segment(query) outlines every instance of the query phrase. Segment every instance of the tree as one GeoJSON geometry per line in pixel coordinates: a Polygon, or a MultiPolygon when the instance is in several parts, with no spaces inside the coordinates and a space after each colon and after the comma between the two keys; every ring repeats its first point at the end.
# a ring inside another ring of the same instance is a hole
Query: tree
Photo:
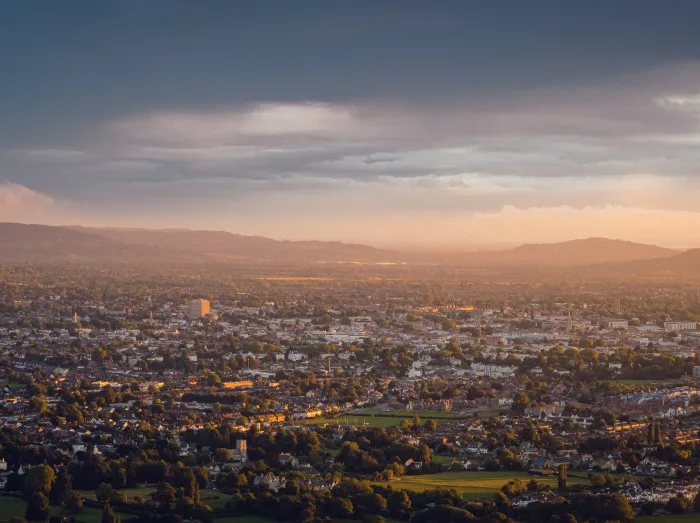
{"type": "Polygon", "coordinates": [[[67,495],[72,491],[72,484],[66,467],[62,467],[59,471],[50,493],[50,499],[53,504],[60,505],[65,502],[67,495]]]}
{"type": "Polygon", "coordinates": [[[387,501],[384,497],[376,493],[375,493],[364,496],[363,503],[365,511],[369,513],[380,514],[386,510],[388,505],[387,501]]]}
{"type": "Polygon", "coordinates": [[[26,475],[25,484],[25,491],[27,494],[38,493],[42,493],[45,497],[50,493],[56,477],[54,470],[48,465],[43,464],[32,467],[26,475]]]}
{"type": "Polygon", "coordinates": [[[108,502],[103,506],[103,510],[101,519],[101,523],[120,523],[120,519],[113,511],[108,502]]]}
{"type": "Polygon", "coordinates": [[[71,490],[66,496],[63,503],[65,508],[69,513],[74,514],[78,513],[82,509],[83,505],[83,501],[81,495],[77,492],[71,490]]]}
{"type": "Polygon", "coordinates": [[[341,519],[345,519],[350,518],[353,514],[354,507],[350,499],[341,497],[332,497],[329,502],[330,513],[335,517],[341,519]]]}
{"type": "Polygon", "coordinates": [[[418,451],[418,460],[422,462],[425,466],[432,462],[432,454],[430,449],[426,444],[421,444],[418,451]]]}
{"type": "Polygon", "coordinates": [[[530,400],[528,396],[522,392],[519,392],[514,395],[512,406],[512,410],[520,414],[524,413],[525,409],[530,406],[530,400]]]}
{"type": "Polygon", "coordinates": [[[431,523],[435,522],[448,523],[461,523],[476,519],[472,513],[463,509],[447,505],[437,505],[422,511],[416,513],[411,520],[411,522],[420,523],[431,523]]]}
{"type": "Polygon", "coordinates": [[[695,497],[694,500],[693,504],[693,508],[695,512],[700,512],[700,492],[698,492],[695,497]]]}
{"type": "Polygon", "coordinates": [[[35,522],[48,520],[49,510],[49,501],[46,495],[41,491],[34,491],[28,494],[26,513],[25,514],[25,520],[35,522]]]}
{"type": "Polygon", "coordinates": [[[46,400],[44,396],[40,395],[36,395],[31,398],[29,402],[29,406],[32,412],[42,414],[48,412],[48,405],[46,400]]]}
{"type": "Polygon", "coordinates": [[[567,485],[567,467],[566,463],[561,463],[558,468],[558,487],[561,489],[565,489],[567,485]]]}
{"type": "Polygon", "coordinates": [[[435,431],[437,428],[437,422],[433,419],[427,419],[424,425],[425,430],[431,432],[435,431]]]}
{"type": "Polygon", "coordinates": [[[158,502],[162,504],[167,503],[174,503],[176,499],[176,492],[174,488],[167,482],[161,482],[158,486],[156,491],[152,495],[153,500],[158,502]]]}
{"type": "Polygon", "coordinates": [[[670,498],[665,507],[667,511],[673,514],[681,514],[685,512],[688,506],[687,499],[680,492],[677,496],[670,498]]]}
{"type": "Polygon", "coordinates": [[[616,494],[604,500],[601,514],[605,519],[612,520],[618,520],[624,522],[629,522],[634,520],[634,511],[628,499],[621,495],[616,494]]]}
{"type": "Polygon", "coordinates": [[[101,502],[107,502],[111,497],[114,491],[113,487],[107,483],[101,483],[95,490],[95,495],[97,500],[101,502]]]}
{"type": "Polygon", "coordinates": [[[603,488],[605,485],[605,479],[603,475],[601,474],[593,474],[591,477],[590,482],[591,480],[591,485],[595,488],[603,488]]]}
{"type": "Polygon", "coordinates": [[[389,493],[388,502],[388,508],[392,515],[393,516],[399,516],[403,513],[410,511],[412,504],[410,498],[405,491],[393,491],[389,493]]]}

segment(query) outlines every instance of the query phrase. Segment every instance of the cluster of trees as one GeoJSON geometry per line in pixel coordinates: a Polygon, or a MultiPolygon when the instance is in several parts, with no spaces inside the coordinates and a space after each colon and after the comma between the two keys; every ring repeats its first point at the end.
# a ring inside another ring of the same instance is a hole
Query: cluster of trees
{"type": "Polygon", "coordinates": [[[421,462],[422,470],[427,471],[432,470],[432,453],[429,447],[423,443],[416,445],[403,435],[400,430],[389,428],[372,428],[357,432],[348,431],[344,437],[344,442],[335,460],[336,464],[341,465],[343,471],[366,474],[382,473],[386,480],[405,472],[405,463],[421,462]]]}

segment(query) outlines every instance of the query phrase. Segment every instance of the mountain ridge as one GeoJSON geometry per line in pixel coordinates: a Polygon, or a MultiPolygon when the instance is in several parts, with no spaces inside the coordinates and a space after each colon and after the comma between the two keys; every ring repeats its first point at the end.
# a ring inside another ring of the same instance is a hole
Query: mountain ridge
{"type": "MultiPolygon", "coordinates": [[[[222,231],[180,229],[102,228],[75,226],[54,226],[8,223],[0,223],[0,261],[9,262],[81,261],[86,262],[184,262],[189,263],[262,261],[280,264],[288,263],[351,262],[374,263],[401,263],[509,268],[518,267],[550,267],[571,268],[609,264],[618,265],[628,263],[642,271],[646,261],[652,267],[664,267],[663,260],[672,260],[682,252],[658,246],[598,237],[579,239],[553,243],[523,244],[512,249],[493,251],[450,253],[439,255],[420,253],[407,254],[356,243],[311,240],[307,241],[276,240],[259,236],[248,236],[222,231]]],[[[677,265],[684,270],[687,264],[680,260],[677,265]]]]}

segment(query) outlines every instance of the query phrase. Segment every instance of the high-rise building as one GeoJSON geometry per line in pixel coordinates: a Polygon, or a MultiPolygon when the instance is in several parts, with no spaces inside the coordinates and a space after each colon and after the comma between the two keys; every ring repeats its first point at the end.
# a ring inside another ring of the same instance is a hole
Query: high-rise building
{"type": "Polygon", "coordinates": [[[189,302],[188,318],[192,319],[199,319],[205,316],[210,313],[210,301],[203,299],[196,299],[189,302]]]}

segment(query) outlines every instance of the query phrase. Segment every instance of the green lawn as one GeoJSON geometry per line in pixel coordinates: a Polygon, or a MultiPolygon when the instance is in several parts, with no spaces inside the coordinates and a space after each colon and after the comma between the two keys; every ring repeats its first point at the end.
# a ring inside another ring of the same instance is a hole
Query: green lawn
{"type": "Polygon", "coordinates": [[[635,522],[644,523],[683,523],[700,522],[700,513],[688,513],[680,515],[672,515],[648,516],[644,516],[635,518],[635,522]]]}
{"type": "Polygon", "coordinates": [[[432,459],[434,462],[439,463],[443,465],[449,465],[454,461],[455,457],[456,456],[447,455],[443,455],[433,454],[432,459]]]}
{"type": "Polygon", "coordinates": [[[26,508],[26,504],[24,500],[18,498],[6,496],[0,496],[0,521],[4,522],[9,521],[10,518],[15,517],[24,517],[26,508]]]}
{"type": "Polygon", "coordinates": [[[327,424],[348,425],[360,426],[365,424],[369,427],[378,428],[390,426],[397,426],[400,422],[402,418],[386,416],[388,417],[355,415],[344,415],[331,418],[317,418],[300,421],[302,425],[323,425],[327,424]]]}
{"type": "MultiPolygon", "coordinates": [[[[126,488],[118,490],[126,496],[127,500],[131,501],[136,497],[140,497],[147,500],[155,490],[157,485],[144,485],[136,488],[126,488]]],[[[93,490],[78,490],[81,496],[86,499],[96,500],[95,491],[93,490]]]]}
{"type": "MultiPolygon", "coordinates": [[[[490,497],[504,485],[511,480],[517,479],[528,481],[534,478],[539,482],[554,487],[558,484],[556,476],[531,476],[525,472],[511,472],[461,471],[459,472],[447,472],[435,474],[405,476],[389,482],[373,482],[378,485],[390,485],[393,489],[400,490],[423,491],[438,488],[453,489],[467,497],[473,498],[484,497],[490,497]]],[[[569,486],[588,482],[588,478],[577,478],[570,475],[568,479],[569,486]]]]}
{"type": "Polygon", "coordinates": [[[609,383],[615,383],[624,385],[639,386],[644,386],[662,384],[671,384],[678,383],[682,380],[678,379],[661,380],[649,379],[611,379],[607,380],[602,380],[609,383]]]}
{"type": "MultiPolygon", "coordinates": [[[[24,517],[26,508],[26,502],[20,498],[0,495],[0,523],[6,523],[13,517],[24,517]]],[[[87,523],[100,523],[102,516],[102,510],[90,507],[84,507],[77,516],[77,520],[87,523]]],[[[238,516],[234,517],[217,518],[216,523],[270,523],[270,520],[255,516],[238,516]]],[[[202,493],[202,500],[214,508],[224,505],[229,496],[219,493],[208,493],[202,493]],[[220,497],[216,501],[212,497],[220,497]],[[210,500],[206,501],[209,495],[210,500]]],[[[153,490],[153,487],[142,487],[137,489],[124,489],[124,491],[130,491],[134,495],[140,495],[148,489],[153,490]]],[[[51,506],[50,511],[50,515],[59,515],[59,508],[51,506]]],[[[122,520],[128,519],[133,516],[126,514],[121,514],[115,510],[122,520]]],[[[95,497],[85,495],[90,493],[85,492],[83,497],[95,497]]]]}
{"type": "Polygon", "coordinates": [[[273,520],[263,518],[258,516],[250,515],[240,516],[220,518],[215,519],[216,523],[271,523],[273,520]]]}
{"type": "MultiPolygon", "coordinates": [[[[0,496],[0,523],[7,522],[13,517],[25,517],[26,503],[23,499],[9,496],[0,496]]],[[[102,516],[102,510],[89,507],[84,507],[77,516],[77,519],[86,523],[100,523],[102,516]]],[[[50,507],[50,515],[59,515],[59,509],[56,507],[50,507]]],[[[114,511],[124,519],[129,516],[114,511]]]]}
{"type": "MultiPolygon", "coordinates": [[[[222,493],[218,491],[202,490],[200,493],[200,500],[204,503],[210,506],[213,510],[223,508],[231,496],[222,493]]],[[[156,485],[143,485],[136,488],[126,488],[118,490],[127,497],[127,500],[133,500],[136,496],[148,500],[156,488],[156,485]]],[[[95,491],[85,491],[81,490],[79,492],[83,498],[95,500],[95,491]]]]}
{"type": "Polygon", "coordinates": [[[368,408],[369,409],[358,409],[357,411],[353,411],[351,415],[354,415],[355,412],[363,415],[387,417],[406,418],[413,419],[416,415],[423,421],[430,419],[456,419],[464,417],[466,416],[464,415],[449,411],[425,411],[417,410],[413,411],[401,410],[396,410],[386,411],[368,408]]]}
{"type": "Polygon", "coordinates": [[[305,425],[321,425],[328,424],[351,425],[366,425],[370,427],[380,428],[390,426],[396,426],[404,419],[412,420],[415,416],[419,417],[422,423],[429,419],[434,419],[438,424],[466,417],[463,415],[447,411],[408,411],[402,410],[386,411],[382,411],[374,409],[360,409],[350,413],[328,418],[322,417],[299,421],[298,423],[305,425]]]}

